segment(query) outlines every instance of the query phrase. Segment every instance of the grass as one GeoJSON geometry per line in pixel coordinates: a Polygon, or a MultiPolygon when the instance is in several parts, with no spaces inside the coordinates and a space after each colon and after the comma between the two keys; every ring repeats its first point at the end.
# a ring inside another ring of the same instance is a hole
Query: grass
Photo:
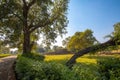
{"type": "Polygon", "coordinates": [[[6,57],[11,55],[9,54],[0,54],[0,58],[6,57]]]}
{"type": "MultiPolygon", "coordinates": [[[[19,58],[18,62],[17,60],[17,65],[16,69],[18,74],[19,74],[19,78],[23,78],[25,79],[23,80],[30,80],[25,78],[29,78],[31,78],[32,76],[33,80],[37,79],[35,80],[44,80],[42,79],[44,78],[40,79],[43,75],[44,77],[45,78],[52,78],[50,79],[45,79],[47,80],[57,80],[59,79],[56,77],[60,77],[61,75],[61,79],[60,80],[105,80],[107,79],[102,79],[101,76],[100,72],[99,71],[99,64],[97,64],[98,59],[99,60],[106,59],[114,57],[120,57],[119,55],[112,55],[108,56],[104,55],[86,55],[81,57],[76,60],[78,62],[71,68],[73,69],[67,69],[69,68],[64,65],[73,55],[71,54],[67,54],[69,55],[45,55],[45,61],[41,61],[30,58],[24,57],[19,58]],[[52,79],[55,78],[56,78],[58,79],[52,79]],[[21,76],[22,74],[22,77],[21,76]],[[73,78],[75,79],[72,79],[73,78]]],[[[116,79],[112,79],[110,80],[114,80],[116,79]]],[[[21,79],[19,79],[21,80],[23,79],[21,79]]]]}
{"type": "Polygon", "coordinates": [[[49,61],[58,60],[64,60],[69,59],[71,59],[69,58],[73,56],[70,54],[66,55],[45,55],[45,61],[49,61]]]}
{"type": "MultiPolygon", "coordinates": [[[[101,58],[102,56],[88,55],[83,56],[81,57],[76,60],[77,62],[78,63],[73,66],[73,72],[74,70],[76,74],[77,73],[80,77],[81,75],[81,80],[93,80],[94,77],[94,80],[100,80],[99,77],[100,79],[99,75],[100,76],[98,72],[97,60],[99,59],[103,59],[101,58]]],[[[57,61],[57,62],[65,64],[67,60],[68,61],[72,56],[72,54],[68,54],[70,55],[46,55],[45,57],[45,61],[55,61],[53,62],[57,61]]]]}
{"type": "MultiPolygon", "coordinates": [[[[96,64],[97,63],[97,59],[101,59],[105,56],[101,56],[90,55],[86,55],[81,57],[76,60],[78,64],[79,63],[91,63],[96,64]]],[[[45,61],[54,61],[57,60],[55,61],[60,60],[58,61],[63,60],[68,60],[74,55],[70,54],[66,54],[68,55],[45,55],[45,61]]],[[[105,58],[106,58],[107,57],[105,57],[105,58]]]]}
{"type": "MultiPolygon", "coordinates": [[[[77,63],[83,63],[88,64],[86,63],[90,64],[89,63],[97,64],[97,60],[108,59],[109,58],[116,57],[120,57],[120,55],[85,55],[81,57],[77,59],[76,58],[77,63]]],[[[57,60],[55,61],[59,60],[58,61],[62,60],[60,61],[64,60],[68,60],[74,55],[70,54],[66,54],[68,55],[45,55],[45,61],[54,61],[57,60]]]]}
{"type": "MultiPolygon", "coordinates": [[[[116,57],[120,57],[120,55],[87,55],[83,56],[79,58],[76,60],[77,62],[78,63],[73,66],[73,70],[80,76],[81,76],[81,79],[79,80],[101,80],[101,78],[100,74],[98,70],[99,66],[97,63],[98,60],[108,59],[109,58],[116,57]]],[[[55,61],[53,62],[57,61],[57,62],[65,64],[67,60],[68,61],[72,56],[72,54],[68,54],[70,55],[45,55],[45,61],[55,61]]]]}

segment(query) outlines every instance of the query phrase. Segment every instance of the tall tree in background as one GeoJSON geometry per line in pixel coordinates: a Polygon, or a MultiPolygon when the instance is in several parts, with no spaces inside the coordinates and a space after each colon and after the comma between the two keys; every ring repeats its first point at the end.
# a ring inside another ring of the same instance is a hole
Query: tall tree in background
{"type": "Polygon", "coordinates": [[[119,42],[120,42],[120,22],[119,22],[115,24],[114,25],[114,30],[113,35],[110,35],[113,37],[119,40],[116,41],[119,42]]]}
{"type": "Polygon", "coordinates": [[[33,34],[38,36],[38,34],[42,34],[44,39],[44,42],[47,44],[51,44],[49,43],[54,42],[57,35],[61,35],[66,32],[67,23],[68,23],[66,15],[67,14],[68,0],[1,0],[0,3],[0,36],[3,36],[6,43],[9,42],[13,43],[10,45],[18,45],[21,43],[23,43],[23,53],[30,53],[34,42],[31,41],[31,37],[33,34]]]}
{"type": "Polygon", "coordinates": [[[94,42],[97,42],[96,38],[93,36],[93,32],[90,30],[88,29],[83,32],[76,32],[70,39],[67,44],[67,49],[74,52],[78,52],[80,50],[93,45],[96,43],[94,42]]]}
{"type": "Polygon", "coordinates": [[[66,38],[62,41],[62,45],[65,46],[66,49],[69,41],[70,41],[71,37],[72,36],[70,36],[66,38]]]}

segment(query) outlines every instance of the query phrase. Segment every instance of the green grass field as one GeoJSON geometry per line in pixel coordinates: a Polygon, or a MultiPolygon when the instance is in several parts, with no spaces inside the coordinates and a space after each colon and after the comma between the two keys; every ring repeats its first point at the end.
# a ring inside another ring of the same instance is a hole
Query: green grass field
{"type": "MultiPolygon", "coordinates": [[[[79,63],[84,63],[86,64],[89,63],[87,64],[91,63],[96,64],[97,62],[97,60],[110,58],[111,57],[119,57],[119,55],[86,55],[84,56],[83,56],[77,59],[76,61],[79,63]]],[[[54,60],[58,61],[56,60],[60,61],[64,60],[68,60],[74,55],[70,54],[66,54],[68,55],[45,55],[45,61],[56,61],[54,60]]]]}

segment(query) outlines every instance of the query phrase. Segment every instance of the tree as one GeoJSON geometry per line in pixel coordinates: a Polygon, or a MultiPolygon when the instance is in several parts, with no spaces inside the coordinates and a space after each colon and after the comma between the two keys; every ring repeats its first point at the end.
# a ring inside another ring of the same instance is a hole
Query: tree
{"type": "Polygon", "coordinates": [[[90,52],[94,52],[92,51],[96,52],[102,49],[103,50],[111,46],[113,46],[120,45],[120,23],[118,23],[114,25],[114,28],[113,37],[111,37],[111,39],[103,43],[91,46],[83,49],[74,54],[68,61],[68,62],[65,64],[71,68],[73,65],[74,64],[76,63],[76,59],[79,57],[84,55],[90,52]]]}
{"type": "Polygon", "coordinates": [[[50,43],[55,41],[55,39],[58,35],[62,35],[62,34],[66,33],[66,28],[68,21],[66,16],[67,14],[68,0],[1,0],[0,3],[0,27],[0,34],[4,35],[5,39],[6,42],[9,43],[11,42],[12,44],[10,45],[18,45],[21,43],[23,43],[23,53],[30,53],[34,42],[31,41],[31,36],[34,34],[38,36],[38,34],[42,34],[44,39],[44,41],[46,44],[50,44],[50,43]]]}
{"type": "Polygon", "coordinates": [[[66,38],[64,38],[66,39],[62,41],[62,45],[66,47],[67,47],[68,43],[71,38],[70,36],[66,38]]]}
{"type": "Polygon", "coordinates": [[[64,48],[61,46],[54,45],[52,49],[54,52],[59,50],[64,48]]]}
{"type": "Polygon", "coordinates": [[[39,45],[37,49],[37,52],[42,53],[46,52],[45,51],[44,47],[42,46],[44,45],[39,45]]]}
{"type": "Polygon", "coordinates": [[[113,37],[117,38],[118,40],[119,38],[118,42],[120,42],[120,22],[119,22],[115,24],[114,23],[114,28],[113,37]]]}
{"type": "Polygon", "coordinates": [[[10,49],[9,46],[7,46],[3,45],[3,42],[0,38],[0,54],[3,53],[8,53],[6,54],[10,53],[10,49]]]}
{"type": "Polygon", "coordinates": [[[77,32],[72,36],[68,42],[67,46],[68,50],[75,52],[78,52],[80,50],[93,45],[96,43],[94,42],[98,42],[97,41],[93,35],[93,32],[90,30],[88,29],[83,32],[77,32]]]}

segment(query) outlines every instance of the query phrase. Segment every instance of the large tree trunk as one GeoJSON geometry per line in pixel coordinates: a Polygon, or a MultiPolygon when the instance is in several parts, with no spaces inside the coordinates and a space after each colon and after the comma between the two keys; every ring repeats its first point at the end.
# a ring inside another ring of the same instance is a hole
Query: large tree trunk
{"type": "MultiPolygon", "coordinates": [[[[104,49],[110,46],[115,46],[116,44],[117,39],[115,40],[116,39],[112,39],[104,43],[93,46],[89,47],[86,48],[81,50],[73,55],[68,61],[66,64],[67,66],[71,68],[73,65],[74,64],[75,64],[77,58],[84,55],[85,54],[86,54],[90,52],[97,51],[101,49],[104,49]]],[[[119,44],[118,42],[117,44],[119,44]]]]}
{"type": "Polygon", "coordinates": [[[24,37],[23,48],[23,54],[26,54],[31,52],[30,39],[30,34],[31,33],[28,32],[24,33],[24,37]]]}
{"type": "Polygon", "coordinates": [[[25,0],[23,0],[23,4],[24,2],[23,7],[23,21],[24,19],[23,24],[23,33],[24,37],[23,46],[23,54],[26,54],[31,52],[30,48],[31,50],[30,45],[30,35],[28,23],[27,21],[28,17],[28,13],[29,9],[25,0]]]}

